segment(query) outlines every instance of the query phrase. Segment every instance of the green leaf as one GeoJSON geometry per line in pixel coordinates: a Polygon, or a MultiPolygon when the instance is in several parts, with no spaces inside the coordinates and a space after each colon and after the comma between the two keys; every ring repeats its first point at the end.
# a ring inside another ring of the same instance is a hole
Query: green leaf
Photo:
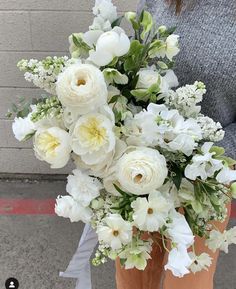
{"type": "Polygon", "coordinates": [[[126,259],[120,258],[120,263],[122,267],[125,265],[126,259]]]}
{"type": "Polygon", "coordinates": [[[127,53],[126,59],[124,63],[124,68],[126,72],[129,71],[134,71],[138,69],[142,63],[144,47],[138,40],[133,40],[131,43],[130,49],[128,55],[127,53]]]}
{"type": "Polygon", "coordinates": [[[115,184],[113,184],[113,185],[118,192],[122,195],[124,196],[129,195],[127,193],[122,190],[115,184]]]}
{"type": "Polygon", "coordinates": [[[109,104],[114,103],[115,103],[120,96],[121,95],[114,95],[109,102],[109,104]]]}
{"type": "Polygon", "coordinates": [[[175,26],[176,27],[171,27],[164,31],[162,32],[164,33],[160,33],[160,37],[167,37],[175,32],[175,31],[177,27],[175,26]]]}
{"type": "Polygon", "coordinates": [[[23,141],[27,141],[33,137],[35,133],[34,131],[33,133],[27,134],[23,140],[23,141]]]}
{"type": "Polygon", "coordinates": [[[168,69],[168,66],[166,65],[167,64],[162,61],[158,61],[157,64],[161,69],[166,70],[168,69]]]}
{"type": "Polygon", "coordinates": [[[211,153],[213,153],[214,151],[215,155],[213,156],[217,157],[215,156],[220,156],[224,154],[225,153],[225,149],[222,147],[216,146],[212,146],[210,150],[211,153]]]}
{"type": "Polygon", "coordinates": [[[180,189],[181,181],[182,183],[183,173],[182,171],[177,165],[173,164],[171,168],[171,169],[175,174],[173,178],[173,181],[178,191],[180,189]]]}
{"type": "Polygon", "coordinates": [[[221,156],[217,158],[217,159],[221,160],[225,163],[230,167],[235,165],[236,164],[236,160],[233,159],[229,157],[225,156],[221,156]]]}
{"type": "Polygon", "coordinates": [[[111,27],[114,28],[116,26],[120,26],[121,22],[124,17],[125,16],[122,16],[118,18],[113,22],[112,21],[111,27]]]}
{"type": "Polygon", "coordinates": [[[134,96],[137,101],[146,101],[148,100],[150,95],[149,94],[147,90],[145,89],[137,89],[135,90],[131,90],[131,94],[134,96]]]}

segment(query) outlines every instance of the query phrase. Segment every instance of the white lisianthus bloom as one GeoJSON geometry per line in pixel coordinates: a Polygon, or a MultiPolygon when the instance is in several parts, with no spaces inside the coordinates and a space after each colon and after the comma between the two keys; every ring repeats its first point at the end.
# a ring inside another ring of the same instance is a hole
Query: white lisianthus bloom
{"type": "Polygon", "coordinates": [[[31,120],[31,113],[29,113],[27,117],[24,118],[18,117],[15,118],[13,123],[12,124],[12,128],[15,138],[19,141],[23,141],[26,137],[26,136],[31,134],[35,132],[36,128],[35,129],[35,125],[31,120]]]}
{"type": "Polygon", "coordinates": [[[77,201],[84,206],[89,206],[90,202],[94,199],[99,196],[102,185],[99,181],[98,179],[91,177],[85,173],[84,173],[77,169],[76,169],[74,170],[73,171],[73,175],[69,175],[67,178],[68,183],[67,181],[66,191],[77,201]]]}
{"type": "Polygon", "coordinates": [[[68,162],[70,157],[71,150],[69,133],[64,130],[57,127],[52,127],[48,128],[42,128],[37,131],[34,137],[34,149],[36,157],[40,160],[45,161],[51,165],[51,168],[61,168],[65,166],[68,162]]]}
{"type": "Polygon", "coordinates": [[[167,176],[168,172],[165,157],[156,150],[150,148],[142,147],[137,147],[131,151],[124,154],[120,159],[117,164],[117,178],[123,188],[129,192],[133,194],[138,195],[148,194],[152,191],[162,186],[167,176]]]}
{"type": "Polygon", "coordinates": [[[156,55],[156,56],[165,58],[165,55],[171,62],[173,58],[173,57],[177,55],[178,54],[180,50],[179,48],[179,44],[178,42],[179,36],[177,35],[171,34],[173,35],[168,36],[166,40],[165,45],[162,46],[164,47],[160,49],[156,55]]]}
{"type": "Polygon", "coordinates": [[[110,23],[114,22],[118,17],[117,13],[117,9],[116,6],[114,6],[111,0],[96,0],[95,5],[93,8],[93,14],[97,16],[98,15],[100,15],[103,19],[108,20],[109,20],[110,23]]]}
{"type": "Polygon", "coordinates": [[[174,276],[178,277],[182,277],[187,274],[190,273],[189,269],[190,265],[191,267],[192,261],[188,254],[186,246],[182,245],[178,245],[178,247],[172,249],[169,253],[168,258],[168,262],[165,266],[165,270],[169,270],[168,269],[172,272],[174,276]]]}
{"type": "Polygon", "coordinates": [[[230,184],[231,182],[236,180],[236,170],[233,170],[228,167],[225,167],[217,174],[216,179],[217,181],[223,184],[230,184]]]}
{"type": "Polygon", "coordinates": [[[226,229],[225,231],[221,233],[220,231],[214,230],[211,231],[209,237],[210,238],[206,240],[206,244],[214,253],[218,248],[226,253],[228,253],[228,249],[229,245],[234,244],[236,244],[236,226],[227,231],[226,229]]]}
{"type": "Polygon", "coordinates": [[[103,242],[108,245],[114,250],[119,249],[121,248],[123,244],[128,244],[132,239],[132,227],[131,223],[126,221],[118,214],[111,214],[104,219],[105,224],[103,225],[99,225],[97,229],[97,232],[99,241],[103,242]]]}
{"type": "Polygon", "coordinates": [[[72,149],[75,154],[79,155],[84,163],[88,165],[93,165],[98,164],[102,162],[107,158],[107,154],[111,153],[114,150],[116,141],[115,136],[113,129],[114,124],[110,119],[102,114],[98,113],[90,113],[79,118],[71,132],[71,143],[72,149]]]}
{"type": "Polygon", "coordinates": [[[146,241],[134,238],[133,238],[132,242],[125,247],[124,251],[123,249],[119,255],[120,259],[126,259],[124,266],[125,266],[125,269],[131,269],[136,268],[139,270],[143,270],[146,268],[147,264],[147,260],[151,258],[150,254],[152,250],[152,240],[150,240],[150,239],[146,241]]]}
{"type": "Polygon", "coordinates": [[[192,252],[190,252],[189,255],[192,260],[192,263],[190,267],[191,272],[195,273],[194,274],[203,270],[207,270],[208,272],[208,268],[211,266],[212,262],[212,258],[207,253],[203,253],[198,256],[196,255],[192,252]]]}
{"type": "Polygon", "coordinates": [[[178,80],[173,70],[169,70],[167,71],[165,76],[162,77],[154,68],[150,67],[149,68],[141,69],[138,74],[139,76],[136,88],[147,89],[153,85],[160,81],[160,92],[162,93],[166,93],[171,87],[175,87],[178,86],[178,80]]]}
{"type": "Polygon", "coordinates": [[[154,191],[149,194],[148,199],[139,197],[131,203],[131,207],[132,207],[134,211],[133,215],[134,225],[141,230],[145,231],[154,232],[159,230],[166,222],[167,217],[169,212],[173,205],[173,204],[158,191],[154,191]]]}
{"type": "Polygon", "coordinates": [[[98,39],[96,45],[96,50],[90,50],[89,55],[90,53],[90,58],[89,56],[88,60],[91,61],[98,66],[104,66],[110,63],[113,59],[113,58],[122,56],[128,53],[128,52],[130,48],[130,41],[128,37],[122,28],[116,26],[110,31],[103,33],[98,39]]]}
{"type": "Polygon", "coordinates": [[[106,104],[108,95],[107,91],[107,87],[102,73],[99,69],[94,66],[90,64],[74,64],[65,69],[58,77],[56,88],[57,94],[59,99],[63,105],[70,108],[75,110],[82,115],[94,110],[105,104],[106,104]]]}
{"type": "Polygon", "coordinates": [[[75,222],[82,221],[87,224],[91,219],[92,215],[92,210],[89,208],[83,207],[70,196],[60,196],[56,199],[55,212],[57,215],[65,218],[69,218],[71,222],[75,222]]]}
{"type": "Polygon", "coordinates": [[[167,232],[168,236],[172,241],[173,242],[177,244],[181,244],[187,247],[188,247],[193,244],[194,240],[194,236],[192,231],[183,215],[174,210],[170,213],[170,215],[171,223],[167,223],[167,232]]]}
{"type": "Polygon", "coordinates": [[[189,179],[194,180],[198,177],[201,177],[202,181],[207,179],[207,177],[212,177],[214,174],[216,172],[223,168],[223,164],[221,160],[214,159],[213,157],[215,154],[215,152],[210,152],[210,150],[213,145],[213,143],[209,142],[207,142],[202,145],[201,150],[202,154],[198,154],[194,155],[192,159],[192,163],[188,165],[185,169],[185,176],[189,179]]]}

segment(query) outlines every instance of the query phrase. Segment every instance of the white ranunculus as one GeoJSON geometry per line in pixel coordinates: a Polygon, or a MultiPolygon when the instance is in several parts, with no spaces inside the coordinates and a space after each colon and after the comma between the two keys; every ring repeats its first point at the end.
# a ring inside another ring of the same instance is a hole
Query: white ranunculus
{"type": "Polygon", "coordinates": [[[110,63],[113,59],[113,58],[118,57],[125,55],[129,51],[130,47],[130,41],[128,37],[125,33],[123,29],[119,27],[114,27],[112,30],[104,33],[98,38],[96,45],[96,50],[90,50],[90,57],[87,59],[99,66],[104,66],[110,63]]]}
{"type": "Polygon", "coordinates": [[[65,69],[58,77],[56,88],[58,97],[62,104],[65,106],[75,110],[82,115],[94,110],[103,105],[106,104],[108,95],[107,88],[102,72],[97,68],[90,64],[74,64],[65,69]]]}
{"type": "Polygon", "coordinates": [[[154,191],[149,194],[148,199],[140,197],[133,201],[131,205],[134,211],[133,215],[134,225],[141,230],[145,231],[154,232],[159,230],[166,222],[168,216],[169,210],[173,207],[172,203],[159,192],[158,191],[154,191]]]}
{"type": "Polygon", "coordinates": [[[183,215],[173,210],[170,215],[170,217],[172,221],[167,226],[167,230],[168,236],[174,243],[181,244],[187,247],[188,247],[193,244],[194,240],[194,236],[192,231],[183,215]]]}
{"type": "Polygon", "coordinates": [[[122,244],[128,244],[132,239],[132,227],[131,223],[126,221],[118,214],[111,214],[104,219],[105,224],[103,225],[99,225],[97,229],[98,239],[108,245],[114,250],[122,248],[122,244]]]}
{"type": "Polygon", "coordinates": [[[187,274],[190,273],[189,269],[190,265],[191,267],[192,261],[188,254],[187,249],[184,245],[180,245],[177,247],[172,249],[169,253],[168,258],[168,262],[165,266],[165,270],[169,270],[168,269],[172,272],[174,276],[178,277],[182,277],[187,274]]]}
{"type": "Polygon", "coordinates": [[[90,202],[94,199],[99,196],[102,186],[98,179],[89,176],[88,174],[84,173],[77,169],[76,169],[74,170],[73,171],[73,175],[69,175],[67,178],[68,183],[67,181],[66,191],[77,201],[84,206],[89,206],[90,202]]]}
{"type": "Polygon", "coordinates": [[[60,196],[56,199],[55,212],[57,215],[65,218],[69,218],[71,222],[75,222],[82,221],[87,224],[91,219],[92,215],[92,210],[89,208],[83,207],[70,196],[60,196]]]}
{"type": "Polygon", "coordinates": [[[120,183],[124,189],[133,194],[138,195],[148,194],[152,191],[162,186],[168,173],[165,157],[158,152],[157,150],[149,148],[143,147],[136,147],[131,151],[124,154],[120,159],[117,164],[117,178],[120,183]]]}
{"type": "Polygon", "coordinates": [[[236,170],[233,170],[228,167],[225,167],[217,174],[216,179],[217,181],[223,184],[230,184],[231,182],[236,180],[236,170]]]}
{"type": "Polygon", "coordinates": [[[89,113],[79,118],[71,132],[71,143],[72,149],[75,154],[79,155],[84,163],[88,165],[94,165],[98,164],[102,162],[107,158],[108,154],[114,150],[116,141],[115,136],[113,129],[114,124],[109,118],[102,114],[98,113],[89,113]]]}
{"type": "Polygon", "coordinates": [[[38,129],[34,137],[34,149],[36,157],[40,160],[45,161],[51,165],[51,168],[62,168],[68,163],[70,156],[71,149],[70,144],[70,137],[68,133],[64,130],[57,127],[51,127],[49,128],[44,128],[38,129]]]}
{"type": "Polygon", "coordinates": [[[26,117],[25,118],[17,117],[15,118],[13,123],[12,124],[12,128],[15,138],[20,141],[23,141],[27,135],[34,133],[36,129],[35,126],[35,125],[31,120],[31,113],[26,117]]]}
{"type": "Polygon", "coordinates": [[[96,0],[95,5],[93,8],[93,14],[97,16],[98,15],[100,15],[104,20],[108,20],[111,23],[115,21],[118,17],[117,13],[117,9],[116,6],[114,6],[111,0],[96,0]]]}
{"type": "Polygon", "coordinates": [[[190,252],[189,255],[192,260],[192,263],[190,267],[191,272],[195,273],[194,274],[203,270],[207,270],[208,272],[208,268],[211,266],[212,262],[212,258],[207,253],[203,253],[198,256],[192,252],[190,252]]]}

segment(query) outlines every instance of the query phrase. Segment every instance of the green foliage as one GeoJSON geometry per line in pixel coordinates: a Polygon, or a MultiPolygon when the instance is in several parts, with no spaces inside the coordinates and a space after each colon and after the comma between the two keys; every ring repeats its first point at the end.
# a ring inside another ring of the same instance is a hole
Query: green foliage
{"type": "Polygon", "coordinates": [[[141,35],[141,39],[144,40],[146,35],[150,32],[153,27],[154,23],[152,15],[147,11],[143,11],[141,14],[140,18],[141,20],[140,25],[141,25],[143,29],[141,35]]]}
{"type": "Polygon", "coordinates": [[[144,52],[144,45],[142,44],[137,40],[133,40],[131,43],[130,49],[129,52],[126,57],[124,64],[124,68],[126,72],[134,71],[138,71],[142,63],[144,52]]]}
{"type": "Polygon", "coordinates": [[[114,28],[116,26],[120,26],[122,19],[123,21],[124,16],[122,16],[116,19],[116,20],[112,22],[111,27],[114,28]]]}

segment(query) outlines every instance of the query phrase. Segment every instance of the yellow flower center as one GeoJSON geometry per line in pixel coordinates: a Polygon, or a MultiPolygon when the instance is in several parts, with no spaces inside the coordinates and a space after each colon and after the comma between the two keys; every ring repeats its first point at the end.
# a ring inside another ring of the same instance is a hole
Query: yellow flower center
{"type": "Polygon", "coordinates": [[[101,126],[101,122],[96,118],[94,117],[92,117],[88,119],[86,123],[82,124],[79,128],[79,134],[81,139],[91,147],[92,147],[95,149],[97,149],[106,143],[107,139],[106,129],[105,128],[101,126]]]}
{"type": "Polygon", "coordinates": [[[77,82],[77,86],[84,85],[86,84],[86,81],[83,79],[78,79],[77,82]]]}
{"type": "Polygon", "coordinates": [[[142,180],[142,176],[143,178],[142,174],[139,174],[135,176],[134,181],[136,183],[140,183],[142,180]]]}
{"type": "Polygon", "coordinates": [[[40,150],[49,155],[55,155],[55,151],[56,149],[60,144],[60,143],[59,139],[47,132],[43,132],[45,133],[40,134],[38,138],[38,146],[40,150]]]}

